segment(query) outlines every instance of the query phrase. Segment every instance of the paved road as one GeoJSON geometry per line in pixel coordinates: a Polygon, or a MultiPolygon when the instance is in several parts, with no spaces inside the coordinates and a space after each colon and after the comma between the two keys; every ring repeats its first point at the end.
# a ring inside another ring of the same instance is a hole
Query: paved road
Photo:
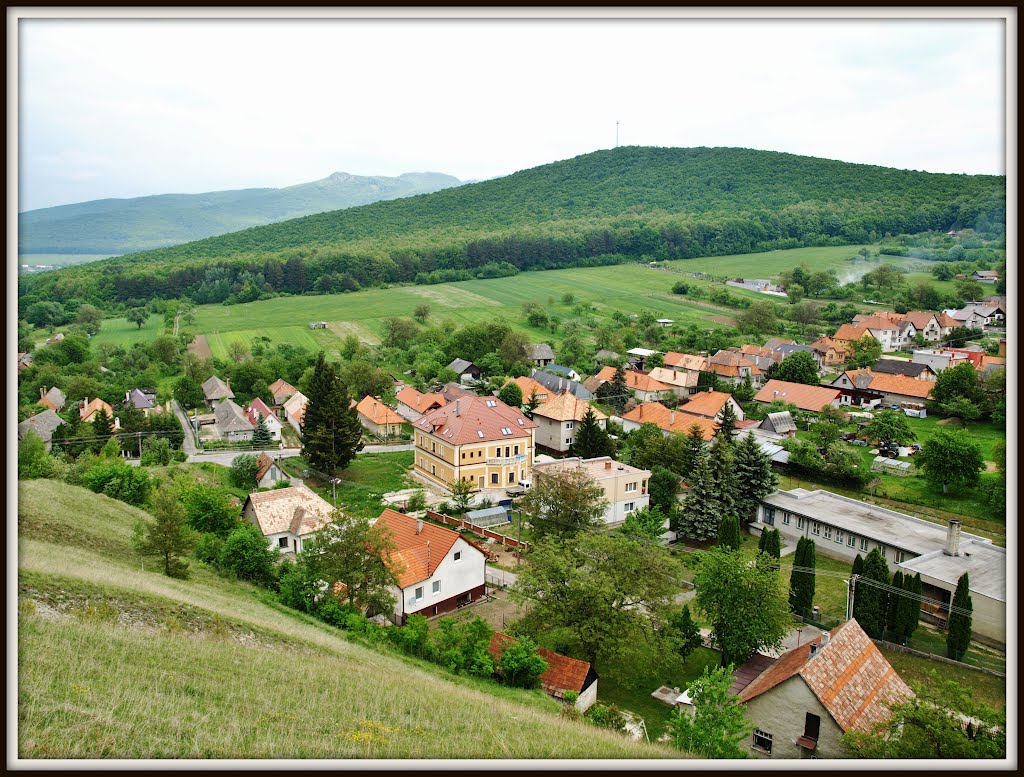
{"type": "Polygon", "coordinates": [[[190,423],[187,416],[176,400],[172,400],[172,407],[184,431],[183,450],[190,457],[197,452],[190,423]]]}
{"type": "MultiPolygon", "coordinates": [[[[188,462],[210,462],[230,466],[235,457],[244,453],[257,453],[250,450],[226,450],[197,452],[193,445],[190,451],[187,447],[188,462]]],[[[371,445],[363,447],[359,454],[385,452],[409,451],[414,449],[413,444],[399,446],[371,445]]],[[[287,458],[300,455],[301,448],[294,447],[279,449],[266,449],[273,458],[287,458]]],[[[186,433],[186,443],[189,443],[189,435],[186,433]]]]}
{"type": "Polygon", "coordinates": [[[486,575],[489,582],[504,587],[508,587],[514,585],[517,580],[517,574],[503,570],[489,565],[486,570],[486,575]]]}

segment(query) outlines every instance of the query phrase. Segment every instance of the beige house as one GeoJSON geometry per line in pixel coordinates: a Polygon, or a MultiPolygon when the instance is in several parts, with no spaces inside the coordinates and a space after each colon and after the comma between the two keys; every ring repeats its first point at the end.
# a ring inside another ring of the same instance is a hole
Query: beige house
{"type": "Polygon", "coordinates": [[[376,398],[366,395],[356,406],[357,413],[360,423],[372,434],[381,438],[397,437],[400,433],[405,419],[399,414],[376,398]]]}
{"type": "MultiPolygon", "coordinates": [[[[848,752],[839,740],[848,731],[868,732],[875,723],[887,720],[891,714],[889,705],[912,697],[913,693],[854,619],[849,621],[783,654],[752,679],[735,681],[731,691],[737,693],[754,728],[747,745],[754,757],[780,759],[847,757],[848,752]]],[[[737,680],[745,675],[744,666],[736,671],[737,680]]],[[[756,655],[759,667],[766,657],[756,655]]]]}
{"type": "Polygon", "coordinates": [[[305,486],[295,486],[287,488],[251,493],[246,499],[242,510],[243,519],[257,526],[273,548],[278,548],[281,553],[298,553],[302,548],[303,542],[331,519],[334,509],[329,503],[305,486]]]}
{"type": "Polygon", "coordinates": [[[414,473],[428,482],[447,488],[456,480],[469,480],[478,490],[506,488],[528,478],[534,455],[534,435],[537,425],[516,408],[511,408],[494,397],[461,396],[443,407],[431,411],[413,424],[415,447],[414,473]]]}
{"type": "Polygon", "coordinates": [[[603,520],[610,527],[621,526],[630,512],[644,509],[649,506],[648,481],[652,472],[618,462],[606,456],[588,459],[572,457],[554,461],[535,464],[533,468],[533,487],[537,487],[544,477],[557,473],[581,469],[596,483],[601,487],[606,504],[603,520]]]}
{"type": "Polygon", "coordinates": [[[672,387],[675,396],[680,399],[685,399],[698,392],[697,385],[700,371],[692,371],[666,367],[655,367],[650,370],[648,374],[653,379],[672,387]]]}
{"type": "Polygon", "coordinates": [[[291,425],[296,432],[301,433],[305,413],[308,402],[308,398],[300,392],[296,391],[283,405],[283,412],[285,420],[291,425]]]}
{"type": "Polygon", "coordinates": [[[567,452],[574,442],[577,427],[589,408],[595,417],[599,426],[604,429],[606,425],[607,415],[600,410],[577,398],[567,392],[563,392],[533,410],[533,421],[538,425],[535,434],[535,443],[548,449],[560,452],[567,452]]]}
{"type": "Polygon", "coordinates": [[[715,420],[721,420],[724,410],[727,405],[731,407],[736,420],[744,420],[744,414],[742,409],[729,393],[710,390],[693,395],[688,402],[681,406],[681,410],[688,414],[715,420]]]}

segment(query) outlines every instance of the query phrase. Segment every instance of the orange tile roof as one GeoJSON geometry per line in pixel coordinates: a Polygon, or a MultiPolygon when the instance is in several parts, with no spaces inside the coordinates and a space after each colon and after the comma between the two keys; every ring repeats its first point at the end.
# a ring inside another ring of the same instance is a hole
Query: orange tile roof
{"type": "Polygon", "coordinates": [[[886,393],[905,395],[924,399],[929,396],[934,385],[931,381],[920,380],[902,375],[870,372],[872,379],[868,387],[869,389],[886,393]]]}
{"type": "Polygon", "coordinates": [[[941,312],[937,318],[941,328],[951,328],[960,326],[961,323],[944,312],[941,312]]]}
{"type": "Polygon", "coordinates": [[[837,342],[832,338],[827,336],[823,336],[809,346],[816,351],[823,354],[827,352],[830,348],[841,354],[849,354],[850,350],[847,346],[841,343],[837,342]]]}
{"type": "Polygon", "coordinates": [[[888,705],[911,697],[913,693],[854,619],[831,630],[828,642],[819,648],[812,659],[809,646],[822,643],[819,637],[788,652],[746,687],[739,698],[744,703],[796,675],[801,677],[843,731],[869,731],[874,724],[888,719],[891,713],[888,705]]]}
{"type": "MultiPolygon", "coordinates": [[[[582,692],[591,666],[589,662],[582,661],[538,647],[537,652],[548,663],[548,668],[540,677],[541,687],[550,695],[562,698],[567,691],[582,692]]],[[[507,646],[517,641],[513,636],[500,632],[496,632],[492,635],[488,650],[497,663],[507,646]]]]}
{"type": "Polygon", "coordinates": [[[718,429],[718,424],[707,418],[680,411],[673,411],[658,402],[647,402],[639,405],[631,411],[623,416],[623,419],[642,424],[647,423],[653,423],[663,430],[679,434],[688,434],[691,428],[696,424],[700,428],[704,441],[712,440],[718,429]]]}
{"type": "Polygon", "coordinates": [[[300,392],[296,392],[284,403],[283,408],[287,416],[293,417],[301,426],[308,403],[308,398],[300,392]]]}
{"type": "Polygon", "coordinates": [[[730,393],[715,391],[704,391],[693,395],[683,407],[684,412],[691,414],[708,418],[714,418],[720,413],[731,397],[730,393]]]}
{"type": "Polygon", "coordinates": [[[533,415],[542,417],[557,421],[581,421],[588,409],[592,411],[596,420],[608,419],[607,415],[597,408],[591,406],[588,402],[578,399],[570,393],[565,391],[539,406],[533,411],[533,415]]]}
{"type": "Polygon", "coordinates": [[[883,316],[875,315],[858,323],[858,328],[868,329],[887,330],[898,329],[897,323],[883,316]]]}
{"type": "Polygon", "coordinates": [[[405,419],[379,400],[373,397],[366,395],[356,406],[357,412],[372,423],[376,425],[388,425],[405,423],[405,419]]]}
{"type": "Polygon", "coordinates": [[[257,463],[256,482],[260,481],[266,474],[274,464],[274,460],[265,452],[261,452],[257,459],[257,463]]]}
{"type": "Polygon", "coordinates": [[[935,319],[935,315],[932,313],[924,311],[912,311],[904,314],[903,319],[912,323],[917,330],[922,330],[929,324],[932,319],[935,319]]]}
{"type": "MultiPolygon", "coordinates": [[[[671,391],[673,387],[667,384],[652,378],[647,374],[627,369],[624,373],[627,386],[630,390],[645,392],[654,392],[671,391]]],[[[606,366],[596,376],[601,383],[610,382],[614,377],[616,369],[611,366],[606,366]]]]}
{"type": "Polygon", "coordinates": [[[524,405],[528,402],[531,396],[535,393],[537,401],[542,403],[548,401],[551,397],[551,393],[545,386],[528,376],[518,376],[511,381],[520,387],[524,405]]]}
{"type": "Polygon", "coordinates": [[[862,339],[865,336],[872,336],[866,328],[849,324],[842,324],[832,338],[837,341],[852,342],[862,339]]]}
{"type": "Polygon", "coordinates": [[[461,397],[443,407],[431,411],[413,424],[416,429],[432,435],[452,445],[458,445],[527,437],[537,424],[525,417],[519,409],[511,408],[494,397],[479,397],[474,395],[461,397]]]}
{"type": "Polygon", "coordinates": [[[681,370],[670,367],[654,367],[649,372],[649,376],[654,379],[675,387],[686,388],[697,386],[698,374],[692,371],[686,370],[681,370]]]}
{"type": "Polygon", "coordinates": [[[770,403],[776,400],[781,400],[795,405],[802,410],[813,412],[820,412],[823,406],[830,404],[838,398],[841,392],[836,388],[795,383],[773,379],[768,381],[760,391],[754,397],[755,401],[770,403]]]}
{"type": "Polygon", "coordinates": [[[460,533],[386,508],[374,524],[384,529],[395,547],[391,554],[392,567],[399,585],[403,589],[429,578],[460,537],[460,533]],[[417,524],[421,527],[417,533],[417,524]]]}
{"type": "Polygon", "coordinates": [[[411,386],[406,386],[396,393],[396,400],[418,412],[423,413],[438,407],[443,407],[447,402],[441,394],[431,393],[422,393],[411,386]]]}
{"type": "Polygon", "coordinates": [[[278,379],[268,387],[272,396],[276,397],[282,394],[287,393],[294,394],[296,390],[295,388],[282,379],[278,379]]]}

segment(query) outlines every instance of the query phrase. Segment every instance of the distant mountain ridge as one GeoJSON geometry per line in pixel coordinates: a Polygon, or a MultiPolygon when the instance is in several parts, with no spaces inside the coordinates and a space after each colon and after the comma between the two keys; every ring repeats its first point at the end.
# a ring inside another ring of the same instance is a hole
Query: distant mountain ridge
{"type": "Polygon", "coordinates": [[[88,254],[128,253],[166,247],[253,227],[313,214],[432,192],[463,184],[459,179],[443,173],[425,172],[404,173],[396,177],[354,175],[344,172],[335,172],[323,179],[281,188],[257,188],[189,194],[165,194],[123,199],[103,199],[27,211],[19,214],[19,253],[88,254]]]}

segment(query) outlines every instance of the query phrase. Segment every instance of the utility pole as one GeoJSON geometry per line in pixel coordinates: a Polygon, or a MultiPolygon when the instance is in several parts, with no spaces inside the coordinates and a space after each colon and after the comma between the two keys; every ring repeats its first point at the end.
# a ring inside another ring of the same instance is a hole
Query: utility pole
{"type": "Polygon", "coordinates": [[[615,147],[617,148],[619,144],[619,121],[616,121],[616,136],[615,147]]]}
{"type": "Polygon", "coordinates": [[[520,505],[518,513],[517,543],[517,569],[521,561],[521,540],[522,518],[522,510],[520,505]]]}
{"type": "Polygon", "coordinates": [[[848,595],[846,619],[851,621],[853,618],[853,608],[855,596],[856,582],[859,575],[853,574],[848,582],[848,595]]]}

